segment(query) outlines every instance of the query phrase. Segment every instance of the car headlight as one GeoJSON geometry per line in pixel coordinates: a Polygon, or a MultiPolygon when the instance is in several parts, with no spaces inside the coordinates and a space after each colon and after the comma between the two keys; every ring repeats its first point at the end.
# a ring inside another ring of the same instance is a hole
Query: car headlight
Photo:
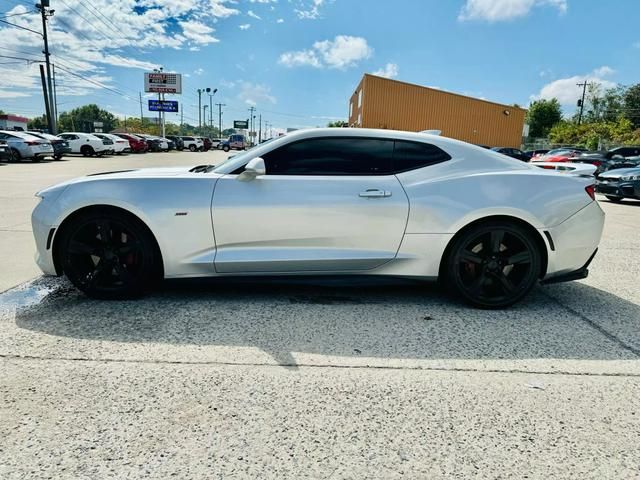
{"type": "Polygon", "coordinates": [[[640,175],[632,175],[630,176],[622,176],[621,179],[623,181],[633,181],[640,180],[640,175]]]}

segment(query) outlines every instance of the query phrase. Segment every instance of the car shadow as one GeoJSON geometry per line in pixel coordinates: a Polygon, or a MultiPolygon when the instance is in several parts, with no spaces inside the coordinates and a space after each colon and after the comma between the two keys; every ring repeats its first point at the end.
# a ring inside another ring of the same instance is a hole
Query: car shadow
{"type": "Polygon", "coordinates": [[[562,359],[627,360],[640,358],[640,306],[610,293],[579,282],[537,288],[521,303],[505,310],[481,310],[468,307],[451,299],[438,286],[420,284],[376,285],[356,283],[334,284],[275,283],[264,279],[260,281],[171,282],[152,295],[135,301],[99,301],[86,298],[65,282],[37,304],[17,311],[15,321],[19,329],[74,339],[144,344],[207,346],[243,346],[261,349],[282,365],[295,366],[293,352],[335,356],[354,356],[405,359],[562,359]]]}

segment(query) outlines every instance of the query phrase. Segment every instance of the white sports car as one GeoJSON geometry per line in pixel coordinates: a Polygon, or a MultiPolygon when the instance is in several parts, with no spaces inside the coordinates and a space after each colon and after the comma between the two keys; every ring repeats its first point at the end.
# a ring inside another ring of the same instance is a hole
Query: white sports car
{"type": "Polygon", "coordinates": [[[538,281],[551,282],[584,278],[600,241],[605,215],[594,198],[594,181],[542,169],[460,141],[422,133],[363,129],[317,129],[298,131],[257,146],[214,167],[140,169],[91,175],[45,189],[36,195],[42,199],[32,215],[38,264],[45,274],[64,275],[90,297],[109,298],[136,297],[148,291],[157,279],[186,277],[304,275],[384,275],[430,280],[441,279],[469,303],[483,307],[504,307],[521,299],[538,281]]]}

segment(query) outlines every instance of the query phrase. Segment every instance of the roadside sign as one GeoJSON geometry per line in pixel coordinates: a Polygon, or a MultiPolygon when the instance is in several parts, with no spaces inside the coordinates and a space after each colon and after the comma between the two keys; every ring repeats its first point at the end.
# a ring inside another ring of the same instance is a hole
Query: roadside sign
{"type": "Polygon", "coordinates": [[[251,137],[256,137],[257,135],[255,131],[251,131],[247,134],[251,137]]]}
{"type": "Polygon", "coordinates": [[[145,73],[145,92],[182,94],[182,87],[181,74],[173,73],[145,73]]]}
{"type": "Polygon", "coordinates": [[[153,100],[149,99],[148,102],[148,111],[171,112],[179,112],[178,105],[178,101],[153,100]]]}
{"type": "Polygon", "coordinates": [[[235,120],[234,123],[234,128],[237,129],[247,129],[248,127],[248,121],[244,120],[235,120]]]}

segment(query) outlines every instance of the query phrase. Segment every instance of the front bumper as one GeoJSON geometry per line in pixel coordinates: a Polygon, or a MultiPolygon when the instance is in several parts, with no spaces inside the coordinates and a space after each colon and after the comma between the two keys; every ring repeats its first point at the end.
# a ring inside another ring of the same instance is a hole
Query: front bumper
{"type": "Polygon", "coordinates": [[[36,252],[35,259],[36,263],[45,275],[57,275],[53,259],[52,248],[53,233],[50,233],[54,227],[47,220],[50,216],[47,206],[48,202],[41,200],[34,210],[31,217],[33,234],[36,245],[36,252]]]}
{"type": "Polygon", "coordinates": [[[609,181],[598,181],[596,185],[596,192],[604,195],[625,198],[640,198],[640,181],[619,181],[611,180],[609,181]]]}

